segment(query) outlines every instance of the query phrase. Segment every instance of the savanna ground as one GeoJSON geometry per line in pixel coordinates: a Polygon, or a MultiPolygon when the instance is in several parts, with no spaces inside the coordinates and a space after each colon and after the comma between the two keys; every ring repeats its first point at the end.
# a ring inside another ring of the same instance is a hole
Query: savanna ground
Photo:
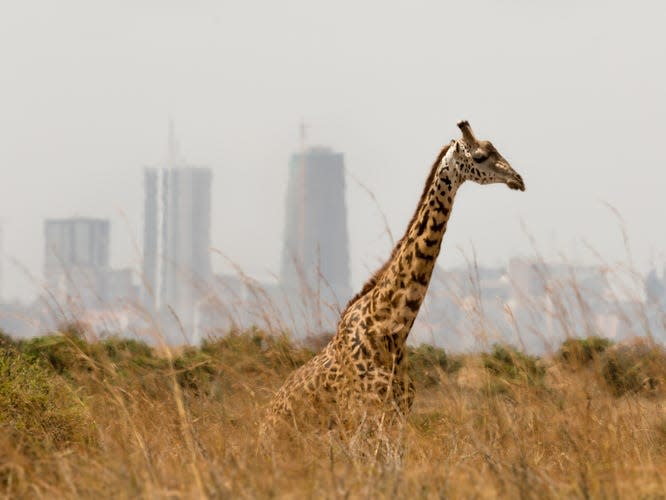
{"type": "Polygon", "coordinates": [[[411,373],[418,390],[413,410],[394,436],[394,459],[374,457],[372,443],[362,448],[332,431],[293,436],[267,450],[259,446],[258,429],[266,403],[290,371],[310,358],[317,346],[296,346],[284,337],[268,336],[257,330],[231,334],[196,348],[159,352],[142,343],[113,337],[87,342],[76,328],[65,328],[60,333],[19,342],[3,335],[0,341],[0,495],[13,498],[126,498],[279,497],[454,498],[523,497],[665,498],[666,486],[666,353],[647,342],[616,347],[599,338],[567,341],[556,354],[542,359],[527,356],[507,346],[495,345],[489,353],[454,357],[427,345],[410,350],[411,373]]]}

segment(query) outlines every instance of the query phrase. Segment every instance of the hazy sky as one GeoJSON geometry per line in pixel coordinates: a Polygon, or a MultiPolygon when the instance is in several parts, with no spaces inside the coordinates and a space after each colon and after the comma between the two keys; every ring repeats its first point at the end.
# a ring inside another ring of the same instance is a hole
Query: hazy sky
{"type": "MultiPolygon", "coordinates": [[[[3,0],[0,6],[0,215],[4,228],[4,297],[29,297],[40,283],[43,257],[43,218],[82,215],[109,217],[112,221],[112,264],[138,267],[142,218],[142,166],[159,162],[165,155],[168,117],[173,116],[183,153],[189,161],[213,168],[213,245],[250,272],[263,278],[279,268],[288,157],[298,146],[298,124],[303,118],[309,126],[309,144],[325,144],[345,153],[347,170],[372,190],[395,235],[400,236],[413,211],[429,168],[443,143],[457,136],[456,121],[469,119],[478,136],[492,141],[527,182],[525,194],[499,186],[466,185],[458,194],[440,263],[458,266],[473,247],[481,264],[500,265],[513,255],[533,253],[523,224],[548,256],[563,252],[580,261],[592,261],[584,243],[591,243],[607,260],[625,259],[618,221],[604,203],[616,206],[626,222],[635,260],[640,269],[666,261],[666,163],[664,159],[666,111],[666,4],[662,1],[573,1],[496,0],[455,2],[319,1],[179,1],[3,0]]],[[[391,249],[377,205],[349,176],[348,200],[353,282],[357,286],[391,249]]],[[[214,267],[222,272],[229,267],[214,254],[214,267]]]]}

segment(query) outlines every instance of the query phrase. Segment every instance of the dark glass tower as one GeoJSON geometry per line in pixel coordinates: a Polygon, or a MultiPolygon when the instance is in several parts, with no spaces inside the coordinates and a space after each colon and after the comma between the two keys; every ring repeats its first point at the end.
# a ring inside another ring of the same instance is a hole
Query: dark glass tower
{"type": "Polygon", "coordinates": [[[344,166],[343,154],[321,147],[313,147],[292,156],[289,166],[289,176],[286,205],[286,217],[285,234],[281,265],[281,282],[288,289],[316,295],[329,302],[344,303],[350,296],[350,278],[344,166]]]}

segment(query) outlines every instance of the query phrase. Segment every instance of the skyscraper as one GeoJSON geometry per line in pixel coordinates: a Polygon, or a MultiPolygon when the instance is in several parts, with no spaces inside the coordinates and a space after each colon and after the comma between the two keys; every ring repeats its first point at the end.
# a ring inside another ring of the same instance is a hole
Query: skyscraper
{"type": "Polygon", "coordinates": [[[54,294],[59,301],[75,301],[85,308],[97,304],[105,298],[105,278],[109,268],[110,223],[104,219],[75,217],[71,218],[46,220],[44,224],[45,248],[44,273],[47,289],[54,294]]]}
{"type": "Polygon", "coordinates": [[[146,168],[144,172],[144,241],[143,272],[145,283],[145,303],[155,311],[164,312],[170,309],[176,314],[186,333],[190,336],[194,326],[194,310],[205,289],[211,282],[210,247],[210,194],[212,174],[209,168],[188,165],[179,155],[173,128],[170,123],[168,157],[162,166],[146,168]]]}
{"type": "Polygon", "coordinates": [[[343,155],[324,147],[312,147],[293,155],[290,162],[286,204],[286,219],[284,243],[281,262],[281,282],[286,288],[316,295],[326,302],[344,303],[350,296],[349,260],[344,165],[343,155]]]}

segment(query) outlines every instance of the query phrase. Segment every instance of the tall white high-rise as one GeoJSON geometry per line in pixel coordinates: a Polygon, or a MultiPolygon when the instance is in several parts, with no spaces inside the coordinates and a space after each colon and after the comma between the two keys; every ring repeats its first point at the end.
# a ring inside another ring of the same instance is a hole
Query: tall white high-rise
{"type": "MultiPolygon", "coordinates": [[[[144,172],[144,238],[143,271],[145,286],[145,303],[154,311],[163,313],[166,319],[174,312],[189,341],[194,329],[194,311],[197,303],[211,282],[210,247],[210,198],[212,173],[209,168],[189,165],[179,154],[172,123],[169,125],[168,156],[163,165],[146,168],[144,172]]],[[[181,341],[185,339],[175,337],[170,333],[170,340],[181,341]]]]}

